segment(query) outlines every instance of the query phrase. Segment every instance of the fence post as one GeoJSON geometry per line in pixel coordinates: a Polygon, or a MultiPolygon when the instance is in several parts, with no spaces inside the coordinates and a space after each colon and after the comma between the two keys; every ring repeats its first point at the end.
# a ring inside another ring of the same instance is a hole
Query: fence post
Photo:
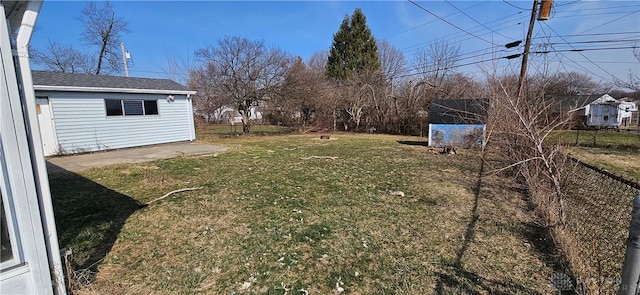
{"type": "Polygon", "coordinates": [[[633,207],[629,231],[629,236],[626,245],[626,249],[622,273],[622,279],[618,294],[621,295],[636,295],[638,291],[640,278],[640,195],[637,195],[633,202],[633,207]]]}

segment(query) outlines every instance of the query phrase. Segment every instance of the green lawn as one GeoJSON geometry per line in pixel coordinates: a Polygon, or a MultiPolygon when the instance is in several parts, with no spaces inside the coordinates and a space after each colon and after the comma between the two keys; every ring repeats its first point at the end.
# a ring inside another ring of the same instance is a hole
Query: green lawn
{"type": "MultiPolygon", "coordinates": [[[[549,243],[528,212],[523,196],[512,179],[494,175],[479,178],[482,161],[478,151],[463,151],[457,155],[442,155],[428,149],[421,138],[378,135],[331,134],[331,140],[320,140],[318,134],[298,135],[220,137],[207,130],[199,130],[199,142],[227,145],[231,150],[216,156],[183,157],[143,164],[121,165],[91,170],[79,174],[65,173],[51,174],[50,179],[61,246],[75,249],[74,262],[80,269],[98,262],[96,280],[79,291],[88,294],[255,294],[339,294],[430,294],[437,293],[548,294],[553,292],[547,280],[556,270],[553,255],[549,253],[549,243]],[[172,195],[144,208],[138,202],[147,202],[176,189],[193,187],[204,188],[172,195]],[[405,196],[389,195],[390,190],[403,191],[405,196]]],[[[488,160],[483,169],[488,172],[500,163],[488,160]]]]}
{"type": "Polygon", "coordinates": [[[640,182],[640,130],[626,131],[603,131],[581,130],[579,131],[564,131],[554,134],[550,140],[552,142],[559,142],[566,146],[566,151],[571,155],[585,162],[605,169],[613,173],[634,181],[640,182]]]}
{"type": "Polygon", "coordinates": [[[635,130],[624,131],[602,130],[579,130],[563,131],[555,133],[550,139],[550,142],[558,142],[564,145],[577,146],[597,147],[619,149],[628,149],[633,150],[636,152],[640,151],[640,129],[635,130]]]}

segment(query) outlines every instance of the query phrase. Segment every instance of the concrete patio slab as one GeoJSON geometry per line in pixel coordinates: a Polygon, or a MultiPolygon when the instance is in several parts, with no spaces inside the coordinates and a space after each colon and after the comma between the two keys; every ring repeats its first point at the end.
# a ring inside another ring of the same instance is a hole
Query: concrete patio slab
{"type": "Polygon", "coordinates": [[[149,146],[145,147],[139,147],[108,151],[76,155],[53,157],[47,159],[47,168],[49,173],[59,172],[64,170],[74,172],[85,170],[90,168],[99,167],[115,164],[139,163],[171,158],[184,155],[188,156],[214,154],[226,151],[229,148],[220,146],[187,142],[180,142],[178,143],[173,143],[149,146]]]}

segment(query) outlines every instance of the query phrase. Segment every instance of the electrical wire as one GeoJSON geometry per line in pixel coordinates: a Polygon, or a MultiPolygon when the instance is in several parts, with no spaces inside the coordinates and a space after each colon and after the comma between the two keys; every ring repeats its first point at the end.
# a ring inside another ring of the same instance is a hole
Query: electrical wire
{"type": "MultiPolygon", "coordinates": [[[[607,24],[609,24],[619,20],[636,13],[640,12],[640,10],[636,10],[636,11],[631,12],[625,15],[615,19],[607,22],[607,24]]],[[[594,27],[586,30],[580,33],[585,33],[595,29],[599,28],[604,24],[600,24],[600,25],[594,27]]]]}
{"type": "MultiPolygon", "coordinates": [[[[594,65],[598,68],[612,77],[616,77],[615,76],[607,71],[596,63],[594,62],[580,51],[575,51],[577,52],[586,59],[588,60],[594,65]]],[[[572,48],[574,49],[576,48],[572,45],[557,33],[552,27],[545,23],[542,24],[544,24],[555,34],[563,40],[567,44],[572,48]]],[[[590,72],[593,74],[606,80],[606,79],[601,76],[589,71],[590,72]]]]}
{"type": "Polygon", "coordinates": [[[519,9],[523,11],[528,11],[529,9],[519,7],[513,4],[508,2],[509,1],[503,0],[504,3],[508,4],[508,5],[513,7],[517,9],[519,9]]]}
{"type": "Polygon", "coordinates": [[[454,24],[439,16],[435,14],[418,4],[412,0],[407,0],[422,10],[428,13],[446,23],[469,35],[473,36],[478,39],[486,42],[490,44],[495,45],[492,41],[489,41],[485,39],[471,33],[454,24]]]}
{"type": "MultiPolygon", "coordinates": [[[[411,28],[405,30],[398,33],[395,33],[382,38],[383,39],[387,39],[403,34],[416,29],[432,23],[437,22],[437,20],[434,20],[427,22],[411,28]]],[[[480,5],[485,3],[487,2],[478,2],[478,3],[467,8],[472,8],[480,5]]],[[[454,16],[457,13],[452,13],[445,16],[446,17],[454,16]]]]}
{"type": "Polygon", "coordinates": [[[490,31],[503,37],[507,39],[509,39],[510,38],[506,36],[501,34],[501,33],[494,31],[490,28],[488,27],[484,24],[478,21],[469,15],[465,12],[454,5],[449,1],[447,0],[445,0],[445,2],[467,17],[476,23],[490,31]]]}

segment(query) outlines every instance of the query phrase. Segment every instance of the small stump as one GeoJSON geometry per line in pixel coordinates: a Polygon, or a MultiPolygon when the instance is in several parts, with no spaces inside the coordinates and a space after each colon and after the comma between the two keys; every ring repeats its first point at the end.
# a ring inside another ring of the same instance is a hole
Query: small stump
{"type": "Polygon", "coordinates": [[[322,135],[321,134],[320,139],[330,139],[330,136],[328,135],[322,135]]]}

